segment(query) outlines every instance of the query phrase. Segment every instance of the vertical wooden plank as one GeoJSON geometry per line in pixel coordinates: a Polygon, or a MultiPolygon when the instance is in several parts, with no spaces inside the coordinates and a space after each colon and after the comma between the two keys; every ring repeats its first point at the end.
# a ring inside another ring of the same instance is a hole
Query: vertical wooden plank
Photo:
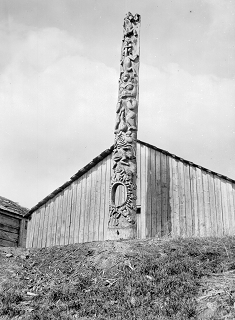
{"type": "Polygon", "coordinates": [[[208,174],[209,193],[210,201],[211,220],[211,236],[217,236],[217,218],[216,211],[215,194],[214,181],[214,177],[212,174],[208,174]]]}
{"type": "Polygon", "coordinates": [[[157,237],[161,237],[162,231],[162,203],[161,184],[161,156],[160,152],[156,151],[155,155],[156,167],[156,210],[157,208],[156,215],[156,227],[157,231],[156,235],[157,237]]]}
{"type": "Polygon", "coordinates": [[[146,147],[142,145],[141,145],[140,149],[141,153],[141,181],[140,179],[141,185],[141,232],[142,238],[146,238],[146,190],[147,192],[146,183],[147,176],[146,173],[146,147]]]}
{"type": "Polygon", "coordinates": [[[151,236],[154,237],[156,236],[157,232],[157,225],[156,221],[157,209],[157,199],[156,180],[156,154],[155,150],[151,149],[150,150],[150,155],[151,165],[150,163],[151,171],[151,180],[147,183],[150,183],[151,189],[151,228],[152,228],[151,232],[151,236]]]}
{"type": "Polygon", "coordinates": [[[103,228],[104,230],[104,240],[107,240],[107,233],[109,217],[109,196],[111,180],[111,169],[112,163],[111,156],[110,154],[107,158],[106,165],[106,177],[105,194],[105,209],[104,224],[103,228]]]}
{"type": "Polygon", "coordinates": [[[137,143],[137,178],[136,182],[137,188],[137,198],[136,202],[137,208],[140,208],[140,213],[138,213],[136,218],[137,228],[137,239],[141,239],[142,238],[141,233],[141,214],[142,216],[141,207],[141,184],[140,180],[141,174],[141,156],[140,145],[141,144],[137,143]]]}
{"type": "MultiPolygon", "coordinates": [[[[235,227],[235,183],[231,183],[232,193],[233,200],[234,208],[231,214],[232,214],[232,218],[234,221],[234,229],[235,227]]],[[[233,235],[235,233],[233,230],[233,235]]]]}
{"type": "Polygon", "coordinates": [[[227,180],[221,179],[221,189],[222,199],[223,215],[224,229],[224,233],[225,235],[229,235],[229,211],[227,198],[226,181],[227,180]]]}
{"type": "MultiPolygon", "coordinates": [[[[43,205],[40,209],[39,215],[40,214],[38,229],[37,243],[36,247],[39,248],[41,248],[42,243],[43,229],[44,222],[45,210],[45,205],[43,205]]],[[[35,243],[36,245],[36,240],[35,243]]]]}
{"type": "Polygon", "coordinates": [[[229,181],[227,181],[227,193],[229,205],[229,233],[232,237],[235,233],[235,206],[233,196],[233,186],[231,182],[229,181]]]}
{"type": "Polygon", "coordinates": [[[186,236],[188,237],[192,237],[193,234],[192,229],[192,213],[191,194],[191,187],[190,180],[189,165],[185,163],[184,164],[184,174],[185,180],[184,178],[185,194],[185,205],[186,223],[186,236]]]}
{"type": "Polygon", "coordinates": [[[32,247],[35,248],[37,247],[37,240],[39,228],[40,216],[40,208],[32,214],[36,215],[35,216],[35,222],[33,235],[32,242],[32,247]]]}
{"type": "Polygon", "coordinates": [[[83,242],[84,222],[83,198],[85,194],[86,184],[86,180],[83,175],[79,180],[78,180],[76,200],[74,226],[73,243],[78,243],[83,242]]]}
{"type": "Polygon", "coordinates": [[[202,171],[203,190],[204,205],[205,223],[205,236],[211,236],[211,221],[210,214],[211,216],[210,209],[210,200],[209,195],[208,178],[208,173],[204,171],[202,171]]]}
{"type": "Polygon", "coordinates": [[[100,200],[99,217],[100,217],[99,222],[98,235],[98,239],[99,241],[103,241],[104,237],[104,228],[105,210],[105,195],[106,177],[106,172],[107,168],[106,167],[107,157],[101,161],[101,183],[100,196],[100,200]]]}
{"type": "Polygon", "coordinates": [[[90,169],[87,173],[87,181],[86,194],[85,211],[84,209],[85,214],[85,218],[84,233],[84,237],[83,242],[88,242],[89,240],[89,231],[90,215],[90,211],[91,197],[92,179],[91,171],[90,169]]]}
{"type": "Polygon", "coordinates": [[[64,245],[65,236],[66,222],[67,213],[68,195],[68,186],[63,192],[63,197],[61,199],[61,223],[60,234],[59,243],[60,245],[64,245]]]}
{"type": "Polygon", "coordinates": [[[58,223],[60,219],[59,212],[60,214],[59,209],[61,193],[60,193],[54,198],[53,215],[53,221],[51,233],[51,245],[53,246],[57,244],[56,242],[57,240],[57,223],[58,223]]]}
{"type": "Polygon", "coordinates": [[[24,238],[25,240],[25,232],[26,232],[25,228],[26,224],[26,220],[25,219],[21,219],[20,224],[19,235],[18,242],[18,246],[21,247],[25,247],[24,238]]]}
{"type": "Polygon", "coordinates": [[[49,201],[48,206],[49,210],[48,215],[48,229],[47,233],[46,246],[49,247],[52,245],[52,233],[53,221],[54,205],[54,200],[55,202],[54,197],[53,199],[49,201]]]}
{"type": "Polygon", "coordinates": [[[78,237],[79,243],[83,243],[84,241],[84,234],[86,218],[85,215],[86,214],[85,209],[86,204],[87,186],[87,176],[88,175],[84,174],[81,181],[82,182],[81,187],[81,211],[80,222],[78,232],[78,237]]]}
{"type": "Polygon", "coordinates": [[[214,180],[215,198],[216,213],[217,225],[217,236],[221,237],[222,236],[224,235],[224,231],[223,214],[222,200],[221,185],[220,177],[214,176],[214,180]]]}
{"type": "Polygon", "coordinates": [[[65,225],[65,230],[64,243],[65,245],[69,244],[70,236],[71,218],[72,201],[73,193],[73,189],[72,185],[70,185],[66,188],[68,189],[67,200],[66,220],[65,225]]]}
{"type": "Polygon", "coordinates": [[[91,192],[90,201],[89,219],[88,228],[88,240],[89,242],[94,241],[94,227],[95,215],[97,211],[96,208],[96,188],[98,183],[97,179],[98,163],[95,167],[90,170],[91,180],[91,189],[90,194],[91,192]]]}
{"type": "MultiPolygon", "coordinates": [[[[86,172],[86,188],[85,193],[83,198],[83,202],[84,220],[84,224],[83,229],[84,227],[83,234],[83,241],[81,242],[88,242],[88,226],[89,220],[90,200],[90,196],[91,178],[89,171],[87,174],[86,172]]],[[[82,227],[81,225],[80,227],[82,227]]]]}
{"type": "Polygon", "coordinates": [[[32,248],[33,246],[33,239],[35,231],[35,226],[36,214],[34,211],[31,216],[31,220],[29,220],[28,225],[27,239],[26,243],[26,247],[28,248],[32,248]]]}
{"type": "Polygon", "coordinates": [[[172,157],[168,157],[169,159],[169,170],[170,175],[169,180],[170,178],[169,187],[169,203],[170,207],[169,212],[170,210],[171,214],[168,218],[168,222],[170,219],[171,229],[171,236],[174,237],[176,236],[175,231],[175,224],[174,207],[174,196],[173,192],[174,188],[173,177],[173,166],[172,161],[173,163],[173,159],[172,157]]]}
{"type": "Polygon", "coordinates": [[[59,245],[60,244],[61,234],[61,230],[63,218],[63,204],[64,192],[65,192],[64,190],[59,193],[59,197],[57,199],[58,203],[57,212],[57,217],[56,230],[55,245],[59,245]]]}
{"type": "Polygon", "coordinates": [[[46,247],[47,236],[48,228],[49,212],[50,202],[47,202],[45,205],[44,218],[44,222],[42,228],[43,232],[42,230],[42,236],[41,247],[46,247]]]}
{"type": "Polygon", "coordinates": [[[145,203],[146,213],[146,238],[151,237],[151,218],[152,214],[151,209],[151,198],[154,186],[151,185],[151,177],[153,173],[151,170],[151,152],[150,148],[146,147],[145,148],[145,152],[146,160],[145,158],[146,164],[146,172],[145,170],[146,176],[146,188],[145,199],[146,205],[145,203]]]}
{"type": "MultiPolygon", "coordinates": [[[[69,240],[69,244],[73,244],[74,242],[74,238],[75,222],[75,218],[78,213],[77,206],[78,208],[77,199],[77,194],[78,180],[77,180],[73,182],[71,186],[72,190],[71,189],[72,194],[71,203],[71,218],[70,229],[69,240]]],[[[79,205],[80,207],[80,204],[79,205]]]]}
{"type": "Polygon", "coordinates": [[[140,145],[141,144],[137,143],[137,152],[136,156],[137,164],[137,182],[136,180],[137,188],[137,196],[136,205],[139,206],[141,205],[141,199],[140,182],[140,177],[141,167],[140,150],[140,145]]]}
{"type": "Polygon", "coordinates": [[[166,182],[167,190],[166,194],[167,208],[167,229],[166,231],[168,236],[171,236],[172,229],[171,220],[171,214],[172,216],[171,207],[171,200],[170,196],[171,188],[171,178],[172,176],[170,162],[170,156],[166,156],[166,182]]]}
{"type": "Polygon", "coordinates": [[[166,164],[166,155],[162,153],[161,152],[160,158],[161,156],[161,162],[160,160],[161,166],[160,165],[161,181],[161,235],[163,236],[167,235],[167,229],[168,231],[167,222],[168,224],[167,217],[167,192],[168,194],[167,185],[167,174],[166,169],[167,171],[166,164]]]}
{"type": "Polygon", "coordinates": [[[197,177],[196,168],[192,166],[190,166],[190,178],[191,188],[192,206],[192,235],[197,237],[200,235],[199,226],[199,213],[198,198],[197,181],[197,177]]]}
{"type": "Polygon", "coordinates": [[[178,164],[178,168],[179,194],[179,198],[180,208],[179,206],[180,212],[180,235],[184,237],[186,236],[186,206],[185,195],[184,176],[184,165],[182,161],[179,161],[178,164]]]}
{"type": "Polygon", "coordinates": [[[171,218],[172,226],[172,234],[175,236],[180,236],[180,212],[179,193],[179,187],[178,168],[178,162],[176,159],[172,158],[171,162],[172,168],[172,194],[173,200],[172,219],[171,218]]]}
{"type": "Polygon", "coordinates": [[[99,229],[103,227],[103,219],[100,217],[104,214],[102,213],[101,212],[101,205],[102,199],[101,201],[102,185],[102,162],[100,162],[97,169],[96,176],[95,196],[94,214],[93,229],[94,230],[93,235],[93,241],[98,241],[99,239],[99,229]]]}
{"type": "Polygon", "coordinates": [[[206,236],[205,222],[204,205],[203,185],[202,177],[202,173],[200,168],[196,168],[197,182],[198,200],[199,218],[199,233],[201,237],[206,236]]]}
{"type": "Polygon", "coordinates": [[[32,233],[32,216],[30,221],[29,219],[28,222],[27,234],[26,239],[26,248],[27,248],[31,247],[29,246],[31,233],[32,233]]]}

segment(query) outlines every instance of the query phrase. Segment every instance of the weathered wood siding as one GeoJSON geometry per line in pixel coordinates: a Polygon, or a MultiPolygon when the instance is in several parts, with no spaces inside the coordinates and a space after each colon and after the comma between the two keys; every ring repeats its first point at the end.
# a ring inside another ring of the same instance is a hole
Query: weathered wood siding
{"type": "Polygon", "coordinates": [[[20,246],[24,247],[26,243],[26,220],[22,218],[14,217],[14,215],[13,214],[9,214],[6,212],[0,211],[0,246],[9,247],[15,247],[20,246]]]}
{"type": "MultiPolygon", "coordinates": [[[[137,216],[137,238],[172,236],[181,236],[185,237],[198,236],[212,236],[233,235],[235,231],[235,184],[219,176],[178,158],[140,143],[137,143],[137,207],[140,207],[140,212],[137,216]]],[[[107,240],[107,228],[109,216],[109,198],[111,170],[111,155],[109,155],[91,169],[34,212],[28,224],[27,247],[41,247],[93,241],[107,240]]],[[[116,199],[123,199],[124,194],[121,189],[116,199]]]]}

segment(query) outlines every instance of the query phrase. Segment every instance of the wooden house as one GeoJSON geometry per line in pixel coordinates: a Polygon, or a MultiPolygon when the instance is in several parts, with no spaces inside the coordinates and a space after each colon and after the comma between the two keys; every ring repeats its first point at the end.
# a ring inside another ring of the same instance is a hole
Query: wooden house
{"type": "MultiPolygon", "coordinates": [[[[137,238],[142,239],[150,237],[177,236],[187,237],[198,236],[202,237],[212,236],[235,235],[235,181],[227,177],[207,169],[154,146],[138,140],[137,147],[137,238]]],[[[107,240],[108,236],[107,232],[109,216],[110,183],[113,146],[103,152],[73,176],[64,184],[49,195],[30,210],[26,215],[29,219],[26,247],[41,247],[107,240]]],[[[125,197],[120,191],[119,198],[125,197]]]]}
{"type": "Polygon", "coordinates": [[[29,210],[23,207],[18,204],[10,200],[0,196],[0,246],[15,247],[19,246],[21,247],[25,247],[26,240],[26,236],[27,220],[24,216],[29,210]]]}

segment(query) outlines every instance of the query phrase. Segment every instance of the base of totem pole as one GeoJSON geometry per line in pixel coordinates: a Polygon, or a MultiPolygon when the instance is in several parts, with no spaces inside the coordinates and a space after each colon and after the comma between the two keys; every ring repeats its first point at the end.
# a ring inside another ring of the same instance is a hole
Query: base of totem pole
{"type": "Polygon", "coordinates": [[[132,239],[136,239],[137,235],[137,232],[136,227],[134,227],[130,226],[132,227],[121,228],[115,227],[117,228],[108,228],[107,235],[107,239],[110,240],[116,240],[127,239],[125,240],[132,239]]]}

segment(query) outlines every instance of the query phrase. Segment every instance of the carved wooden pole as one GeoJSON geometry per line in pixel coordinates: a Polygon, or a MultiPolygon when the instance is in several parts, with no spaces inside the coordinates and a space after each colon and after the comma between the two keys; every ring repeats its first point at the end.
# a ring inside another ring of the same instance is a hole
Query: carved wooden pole
{"type": "Polygon", "coordinates": [[[137,173],[136,152],[138,104],[139,96],[139,47],[140,15],[137,14],[134,16],[129,12],[124,19],[120,68],[119,91],[116,113],[115,134],[115,139],[112,159],[113,163],[110,193],[110,214],[108,226],[108,239],[130,239],[136,237],[136,177],[137,173]]]}

